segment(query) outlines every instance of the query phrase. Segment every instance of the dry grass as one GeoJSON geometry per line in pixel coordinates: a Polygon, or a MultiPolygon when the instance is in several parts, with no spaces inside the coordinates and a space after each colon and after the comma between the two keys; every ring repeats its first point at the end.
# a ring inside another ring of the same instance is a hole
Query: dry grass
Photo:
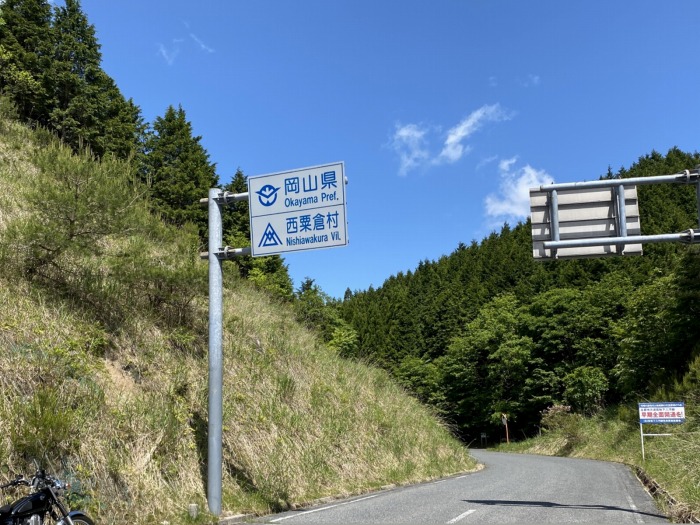
{"type": "MultiPolygon", "coordinates": [[[[9,429],[0,436],[0,453],[11,471],[29,473],[34,457],[57,474],[79,481],[82,499],[78,503],[103,523],[191,523],[186,506],[197,502],[205,510],[207,402],[206,296],[198,291],[188,300],[180,323],[164,322],[159,309],[177,310],[181,303],[143,310],[135,293],[141,293],[141,280],[127,288],[112,279],[99,258],[71,259],[76,278],[93,276],[88,298],[101,306],[99,313],[62,290],[60,294],[45,285],[39,288],[3,267],[0,273],[0,428],[9,429]],[[104,323],[104,313],[111,305],[120,312],[104,323]]],[[[340,358],[292,321],[292,312],[240,280],[227,276],[225,303],[224,384],[224,461],[223,506],[226,513],[250,512],[263,513],[331,495],[354,494],[390,483],[408,483],[472,469],[476,463],[432,414],[392,383],[386,373],[340,358]]],[[[23,219],[22,196],[31,185],[36,135],[0,116],[0,183],[5,188],[0,198],[0,244],[7,225],[23,219]]],[[[134,268],[120,268],[124,272],[168,269],[201,275],[206,263],[190,269],[195,250],[167,243],[168,236],[134,236],[101,240],[105,259],[129,246],[146,247],[134,268]]]]}

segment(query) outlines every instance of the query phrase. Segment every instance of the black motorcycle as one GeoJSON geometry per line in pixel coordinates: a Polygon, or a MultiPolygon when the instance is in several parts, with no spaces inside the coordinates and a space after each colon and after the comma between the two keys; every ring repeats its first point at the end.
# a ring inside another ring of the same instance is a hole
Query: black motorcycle
{"type": "Polygon", "coordinates": [[[81,511],[70,511],[60,498],[67,489],[66,484],[58,479],[47,475],[44,470],[38,470],[33,477],[30,482],[21,475],[9,483],[0,486],[0,489],[19,486],[26,486],[31,487],[31,493],[27,496],[23,497],[12,503],[0,507],[0,525],[42,525],[46,524],[65,525],[94,525],[93,520],[81,511]]]}

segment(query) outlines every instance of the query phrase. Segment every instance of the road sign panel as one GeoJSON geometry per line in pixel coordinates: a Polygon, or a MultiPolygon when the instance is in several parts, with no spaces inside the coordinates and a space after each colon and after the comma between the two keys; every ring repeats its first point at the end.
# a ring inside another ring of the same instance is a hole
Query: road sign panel
{"type": "Polygon", "coordinates": [[[659,402],[655,403],[638,403],[640,424],[676,424],[685,422],[685,409],[684,402],[659,402]]]}
{"type": "Polygon", "coordinates": [[[289,252],[343,246],[348,242],[347,231],[344,162],[336,163],[248,178],[250,201],[251,250],[253,256],[271,255],[289,252]]]}
{"type": "Polygon", "coordinates": [[[624,203],[624,212],[621,217],[619,201],[615,188],[611,187],[585,187],[559,190],[554,199],[551,191],[541,188],[532,188],[530,192],[533,256],[537,260],[595,257],[609,255],[642,255],[642,244],[638,242],[628,242],[623,245],[613,242],[607,243],[605,239],[619,237],[621,228],[620,217],[624,222],[624,228],[631,241],[641,233],[640,217],[635,186],[625,187],[622,199],[624,203]],[[579,239],[600,239],[599,245],[566,247],[555,249],[545,248],[545,241],[571,241],[579,239]]]}

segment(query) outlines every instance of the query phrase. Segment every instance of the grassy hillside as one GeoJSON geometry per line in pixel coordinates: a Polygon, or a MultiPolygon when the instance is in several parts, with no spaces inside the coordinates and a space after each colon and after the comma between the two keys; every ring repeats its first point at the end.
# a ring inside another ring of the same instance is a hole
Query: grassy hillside
{"type": "MultiPolygon", "coordinates": [[[[167,228],[149,214],[127,163],[107,160],[97,163],[87,155],[75,156],[44,131],[31,131],[11,118],[9,105],[0,97],[0,304],[0,455],[9,468],[5,478],[17,472],[31,473],[34,458],[48,469],[75,482],[73,501],[93,514],[99,523],[188,523],[187,504],[196,503],[206,510],[207,349],[206,262],[199,261],[196,232],[167,228]]],[[[340,358],[294,322],[289,305],[277,304],[235,275],[225,275],[223,512],[264,512],[306,502],[322,496],[356,493],[391,483],[406,483],[472,469],[476,463],[431,413],[393,384],[386,373],[340,358]]]]}

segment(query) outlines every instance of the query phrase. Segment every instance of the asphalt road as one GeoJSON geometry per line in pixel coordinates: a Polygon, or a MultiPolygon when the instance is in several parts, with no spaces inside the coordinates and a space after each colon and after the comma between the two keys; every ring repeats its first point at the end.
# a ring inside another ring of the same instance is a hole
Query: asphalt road
{"type": "Polygon", "coordinates": [[[309,524],[431,524],[550,523],[659,523],[668,522],[631,471],[624,465],[588,460],[529,455],[509,454],[472,450],[471,454],[486,466],[482,471],[429,483],[389,490],[309,508],[258,518],[255,522],[286,525],[309,524]]]}

